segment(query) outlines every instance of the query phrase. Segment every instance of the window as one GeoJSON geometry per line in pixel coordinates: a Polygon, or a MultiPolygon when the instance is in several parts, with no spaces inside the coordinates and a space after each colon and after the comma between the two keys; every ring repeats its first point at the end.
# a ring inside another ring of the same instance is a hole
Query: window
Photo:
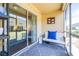
{"type": "Polygon", "coordinates": [[[72,15],[71,16],[71,31],[72,43],[72,54],[74,55],[78,55],[79,57],[79,52],[78,54],[79,50],[79,6],[78,8],[79,4],[79,3],[72,3],[71,6],[72,15]]]}
{"type": "Polygon", "coordinates": [[[78,55],[79,57],[79,52],[78,54],[79,50],[79,12],[78,14],[79,10],[79,7],[78,9],[79,3],[73,3],[69,6],[72,6],[70,7],[68,6],[65,13],[65,26],[66,32],[65,30],[66,34],[66,45],[68,53],[71,51],[72,55],[76,55],[77,56],[78,55]],[[70,10],[71,11],[71,15],[70,12],[70,10]],[[72,17],[71,18],[71,19],[68,18],[72,17]],[[71,43],[71,47],[70,45],[71,43]],[[71,7],[71,10],[70,9],[71,7]],[[71,22],[70,23],[70,21],[71,21],[71,22]],[[70,30],[70,28],[71,28],[71,29],[70,30]],[[71,40],[70,41],[70,39],[71,39],[71,40]]]}

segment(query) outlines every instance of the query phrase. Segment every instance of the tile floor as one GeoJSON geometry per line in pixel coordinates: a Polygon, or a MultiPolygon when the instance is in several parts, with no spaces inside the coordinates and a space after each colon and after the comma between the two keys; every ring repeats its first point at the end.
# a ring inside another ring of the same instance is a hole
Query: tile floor
{"type": "Polygon", "coordinates": [[[41,44],[37,44],[31,48],[27,51],[26,51],[19,56],[68,56],[67,52],[66,51],[66,47],[65,49],[64,45],[53,43],[54,44],[45,43],[41,44]]]}

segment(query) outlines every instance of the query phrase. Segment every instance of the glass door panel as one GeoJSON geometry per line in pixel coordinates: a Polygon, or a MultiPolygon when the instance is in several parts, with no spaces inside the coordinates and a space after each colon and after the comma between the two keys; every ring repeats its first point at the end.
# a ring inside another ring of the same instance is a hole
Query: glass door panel
{"type": "Polygon", "coordinates": [[[33,40],[32,41],[33,43],[37,41],[37,26],[36,22],[37,24],[36,20],[36,16],[34,15],[31,17],[33,18],[32,23],[33,21],[32,32],[33,32],[32,35],[33,40]]]}
{"type": "Polygon", "coordinates": [[[14,18],[10,18],[9,21],[9,31],[10,29],[9,34],[9,38],[10,36],[9,41],[10,46],[13,46],[14,44],[15,41],[16,43],[16,31],[15,31],[16,19],[14,18]]]}
{"type": "Polygon", "coordinates": [[[32,44],[32,23],[31,19],[28,19],[28,25],[27,23],[28,33],[27,31],[28,37],[28,45],[32,44]]]}
{"type": "Polygon", "coordinates": [[[17,31],[18,31],[17,34],[18,35],[17,40],[22,40],[22,41],[26,40],[27,42],[26,37],[26,18],[25,18],[21,16],[17,16],[17,23],[18,27],[19,27],[17,31]]]}
{"type": "Polygon", "coordinates": [[[9,16],[10,16],[9,23],[10,23],[9,26],[10,26],[10,32],[9,32],[9,36],[10,36],[9,43],[11,45],[9,47],[10,47],[10,53],[9,53],[11,55],[17,52],[27,46],[27,37],[26,37],[27,30],[26,30],[26,17],[27,15],[26,15],[26,10],[25,10],[17,5],[15,4],[9,4],[11,6],[9,7],[9,16]],[[13,7],[16,7],[17,9],[13,8],[13,7]],[[12,6],[14,6],[12,7],[12,6]]]}
{"type": "Polygon", "coordinates": [[[36,16],[29,12],[28,15],[28,24],[27,22],[28,34],[27,32],[28,36],[28,45],[32,44],[32,43],[36,42],[36,36],[37,38],[36,34],[37,36],[36,31],[37,33],[36,24],[37,26],[36,22],[37,18],[36,20],[36,16]]]}
{"type": "MultiPolygon", "coordinates": [[[[23,40],[22,37],[23,25],[23,24],[25,21],[23,20],[27,20],[21,17],[22,16],[17,16],[17,27],[18,25],[17,34],[17,40],[23,40]]],[[[25,24],[24,23],[24,25],[25,25],[25,24]]]]}

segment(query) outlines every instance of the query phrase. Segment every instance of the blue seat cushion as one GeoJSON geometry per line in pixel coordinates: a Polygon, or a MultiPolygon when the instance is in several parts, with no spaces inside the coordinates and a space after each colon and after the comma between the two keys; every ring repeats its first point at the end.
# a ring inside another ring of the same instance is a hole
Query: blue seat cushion
{"type": "Polygon", "coordinates": [[[58,32],[54,31],[48,31],[48,39],[52,39],[56,40],[56,33],[58,32]]]}

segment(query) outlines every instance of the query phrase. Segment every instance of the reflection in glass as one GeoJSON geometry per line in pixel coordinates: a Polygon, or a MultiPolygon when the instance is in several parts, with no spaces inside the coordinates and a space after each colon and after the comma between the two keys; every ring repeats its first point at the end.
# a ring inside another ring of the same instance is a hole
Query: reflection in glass
{"type": "Polygon", "coordinates": [[[25,10],[22,8],[15,4],[9,4],[9,17],[10,15],[9,24],[9,28],[10,32],[9,33],[10,38],[9,39],[9,48],[10,50],[9,55],[13,54],[25,47],[27,46],[27,40],[26,33],[27,35],[26,24],[26,18],[27,14],[26,16],[26,10],[25,10]],[[14,6],[18,7],[16,8],[18,9],[14,9],[13,5],[14,6]]]}
{"type": "Polygon", "coordinates": [[[28,31],[28,43],[29,45],[37,41],[36,36],[37,38],[36,34],[37,36],[36,31],[36,16],[32,14],[29,12],[28,17],[28,21],[27,25],[28,31]]]}
{"type": "Polygon", "coordinates": [[[17,23],[18,27],[17,32],[18,30],[17,35],[17,40],[21,40],[25,39],[26,37],[26,18],[25,18],[18,16],[17,17],[17,23]],[[24,37],[25,35],[25,38],[24,37]]]}

